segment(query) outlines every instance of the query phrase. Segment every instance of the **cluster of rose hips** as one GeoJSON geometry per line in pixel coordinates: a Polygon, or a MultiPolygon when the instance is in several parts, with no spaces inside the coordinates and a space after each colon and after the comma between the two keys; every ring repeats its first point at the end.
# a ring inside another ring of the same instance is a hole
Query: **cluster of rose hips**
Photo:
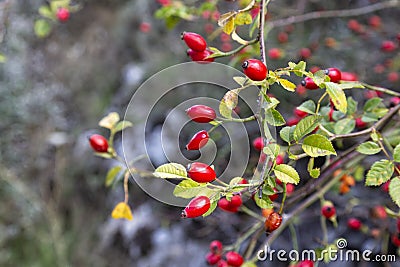
{"type": "Polygon", "coordinates": [[[242,256],[238,253],[234,251],[230,251],[226,252],[223,256],[223,247],[222,243],[218,240],[215,240],[210,243],[210,251],[206,256],[206,261],[208,265],[220,267],[239,267],[243,264],[244,260],[242,256]]]}
{"type": "Polygon", "coordinates": [[[189,48],[187,51],[187,55],[193,60],[191,61],[199,62],[203,62],[205,63],[214,61],[214,58],[208,58],[209,56],[213,54],[213,52],[207,48],[207,43],[205,39],[200,35],[196,33],[190,32],[183,32],[181,35],[182,40],[184,41],[189,48]]]}

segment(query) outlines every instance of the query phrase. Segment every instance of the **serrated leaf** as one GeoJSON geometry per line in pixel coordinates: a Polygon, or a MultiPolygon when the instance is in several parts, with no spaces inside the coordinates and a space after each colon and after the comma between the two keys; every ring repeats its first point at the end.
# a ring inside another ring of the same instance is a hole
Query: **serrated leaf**
{"type": "Polygon", "coordinates": [[[192,180],[187,179],[182,181],[177,185],[176,185],[174,190],[173,192],[174,196],[184,198],[192,198],[200,194],[202,190],[206,187],[206,184],[204,184],[198,183],[192,180]]]}
{"type": "Polygon", "coordinates": [[[312,132],[317,127],[319,123],[322,119],[322,117],[318,115],[311,115],[304,118],[298,122],[298,123],[295,127],[293,135],[294,140],[297,141],[299,140],[306,135],[312,132]]]}
{"type": "Polygon", "coordinates": [[[233,38],[231,39],[242,45],[248,45],[249,43],[249,42],[243,39],[239,36],[235,30],[232,33],[231,37],[233,38]]]}
{"type": "Polygon", "coordinates": [[[115,219],[123,219],[132,220],[133,218],[132,213],[130,208],[126,203],[122,202],[121,202],[116,205],[111,214],[112,218],[115,219]]]}
{"type": "Polygon", "coordinates": [[[393,158],[395,162],[400,162],[400,144],[398,144],[394,149],[393,154],[393,158]]]}
{"type": "Polygon", "coordinates": [[[290,183],[295,184],[297,185],[299,183],[300,179],[299,175],[296,170],[292,167],[286,164],[279,164],[281,165],[276,165],[274,168],[274,173],[277,178],[284,183],[290,183]]]}
{"type": "Polygon", "coordinates": [[[363,109],[365,113],[366,112],[371,112],[376,108],[382,103],[383,99],[378,97],[374,97],[374,98],[369,99],[365,104],[363,109]]]}
{"type": "Polygon", "coordinates": [[[35,21],[34,27],[34,31],[37,37],[41,38],[45,38],[46,37],[50,34],[52,27],[50,23],[46,20],[42,19],[39,19],[35,21]]]}
{"type": "Polygon", "coordinates": [[[186,169],[183,165],[176,163],[168,163],[160,166],[154,171],[153,175],[157,177],[166,179],[167,178],[179,178],[177,179],[187,178],[187,173],[186,169]]]}
{"type": "Polygon", "coordinates": [[[104,128],[111,129],[120,121],[120,117],[118,113],[116,112],[112,112],[110,113],[100,120],[98,125],[104,128]]]}
{"type": "Polygon", "coordinates": [[[384,183],[390,179],[393,174],[394,170],[394,166],[393,162],[384,159],[376,162],[372,165],[366,176],[365,186],[378,186],[384,183]]]}
{"type": "Polygon", "coordinates": [[[235,16],[235,24],[238,25],[242,25],[251,24],[252,22],[252,16],[247,12],[241,12],[235,16]]]}
{"type": "Polygon", "coordinates": [[[303,141],[302,148],[306,154],[312,157],[326,156],[329,155],[336,155],[336,152],[332,145],[332,143],[324,136],[317,134],[312,134],[314,135],[307,136],[303,141]]]}
{"type": "Polygon", "coordinates": [[[237,90],[230,90],[225,94],[223,98],[220,102],[219,108],[220,114],[224,117],[229,119],[232,118],[232,110],[237,106],[238,102],[238,95],[237,90]]]}
{"type": "Polygon", "coordinates": [[[276,109],[272,108],[265,111],[265,118],[268,124],[272,125],[273,126],[278,126],[285,125],[286,123],[285,119],[283,117],[276,109]]]}
{"type": "Polygon", "coordinates": [[[400,207],[400,177],[395,177],[390,181],[389,188],[389,194],[394,202],[400,207]]]}
{"type": "Polygon", "coordinates": [[[296,126],[287,126],[283,128],[282,128],[280,132],[280,136],[282,139],[284,141],[288,143],[292,142],[294,140],[293,135],[295,127],[296,126]]]}
{"type": "Polygon", "coordinates": [[[208,211],[202,215],[202,217],[206,217],[212,214],[212,213],[217,207],[217,203],[219,203],[215,200],[211,200],[210,205],[210,207],[208,211]]]}
{"type": "Polygon", "coordinates": [[[271,156],[274,158],[276,158],[278,155],[280,151],[280,147],[279,145],[274,143],[271,143],[264,146],[263,151],[266,155],[271,156]]]}
{"type": "Polygon", "coordinates": [[[312,100],[308,100],[304,102],[299,106],[298,105],[297,109],[308,113],[310,114],[314,114],[316,110],[316,105],[314,101],[312,100]]]}
{"type": "Polygon", "coordinates": [[[339,120],[339,121],[335,123],[334,130],[335,134],[347,134],[353,131],[355,127],[356,124],[354,119],[350,118],[344,118],[346,119],[339,120]]]}
{"type": "Polygon", "coordinates": [[[121,166],[116,166],[112,168],[108,171],[108,172],[106,176],[105,182],[105,186],[108,187],[113,184],[114,181],[117,176],[120,172],[122,168],[121,166]]]}
{"type": "Polygon", "coordinates": [[[262,209],[266,209],[273,208],[273,204],[269,197],[263,194],[263,197],[261,199],[256,195],[254,196],[254,200],[257,206],[261,208],[262,209]]]}
{"type": "Polygon", "coordinates": [[[223,26],[223,30],[226,34],[230,35],[233,32],[235,28],[235,24],[234,17],[232,18],[226,22],[227,23],[223,26]]]}
{"type": "Polygon", "coordinates": [[[337,83],[329,82],[325,82],[326,89],[336,109],[340,111],[345,114],[346,114],[347,110],[347,101],[346,96],[344,92],[337,83]]]}
{"type": "Polygon", "coordinates": [[[114,131],[117,132],[121,131],[129,127],[131,127],[134,125],[129,121],[124,120],[119,122],[115,125],[114,131]]]}
{"type": "Polygon", "coordinates": [[[277,79],[279,80],[277,80],[280,85],[285,89],[289,91],[294,92],[296,88],[296,85],[290,81],[285,79],[279,78],[277,79]]]}
{"type": "Polygon", "coordinates": [[[358,105],[357,101],[355,101],[351,96],[347,98],[348,107],[347,108],[347,115],[353,115],[357,110],[357,105],[358,105]]]}
{"type": "Polygon", "coordinates": [[[367,155],[371,155],[379,153],[381,150],[380,146],[377,143],[370,141],[363,143],[358,146],[356,150],[360,153],[363,154],[367,155]]]}

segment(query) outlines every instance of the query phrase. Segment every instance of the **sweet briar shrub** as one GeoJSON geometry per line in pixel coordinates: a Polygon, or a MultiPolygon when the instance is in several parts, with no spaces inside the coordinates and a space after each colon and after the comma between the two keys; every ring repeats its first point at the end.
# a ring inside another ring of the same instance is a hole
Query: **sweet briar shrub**
{"type": "MultiPolygon", "coordinates": [[[[132,125],[129,121],[121,121],[118,113],[111,113],[101,120],[99,125],[110,132],[107,137],[91,136],[90,143],[98,156],[120,161],[121,165],[111,168],[106,176],[106,187],[122,180],[125,193],[124,200],[117,204],[112,212],[112,218],[133,219],[129,205],[128,182],[131,174],[151,176],[161,179],[180,179],[173,192],[176,197],[189,199],[189,203],[182,211],[182,218],[211,217],[218,207],[224,212],[248,214],[256,219],[254,226],[249,228],[247,238],[239,238],[235,246],[224,246],[218,241],[213,241],[210,251],[205,258],[210,265],[227,266],[257,266],[256,246],[247,247],[245,255],[240,254],[247,240],[273,240],[292,223],[303,211],[316,202],[321,202],[321,227],[326,228],[327,219],[336,227],[342,213],[333,202],[325,199],[326,192],[335,191],[342,195],[349,194],[356,183],[371,187],[385,187],[394,203],[390,208],[380,206],[377,213],[381,219],[390,218],[391,225],[388,229],[393,245],[398,246],[399,229],[395,226],[396,220],[400,219],[400,142],[398,124],[400,105],[400,93],[390,89],[371,85],[358,80],[354,74],[341,71],[333,66],[325,69],[308,68],[306,61],[313,54],[309,48],[299,49],[299,57],[305,60],[291,61],[276,69],[267,68],[265,40],[269,29],[267,8],[270,1],[239,1],[231,6],[234,10],[221,14],[218,9],[217,1],[204,1],[198,6],[187,6],[182,1],[159,1],[161,7],[155,14],[156,18],[164,19],[168,27],[172,28],[181,20],[194,20],[199,17],[215,22],[216,28],[210,35],[223,34],[223,42],[232,41],[237,43],[236,47],[228,50],[210,46],[206,37],[188,30],[181,35],[189,50],[188,54],[192,60],[204,64],[229,56],[233,64],[243,71],[243,75],[232,77],[238,87],[228,91],[220,101],[218,112],[200,102],[187,110],[188,117],[196,123],[211,124],[213,131],[225,123],[244,123],[257,120],[262,126],[262,136],[253,141],[254,150],[260,151],[261,171],[253,177],[234,177],[228,182],[219,180],[214,169],[219,167],[217,161],[213,167],[200,162],[195,162],[186,167],[177,162],[168,163],[157,167],[153,172],[137,170],[133,161],[128,165],[116,151],[113,142],[115,134],[132,125]],[[232,117],[241,92],[255,86],[259,89],[259,111],[251,116],[238,119],[232,117]],[[300,98],[309,90],[316,92],[316,99],[303,99],[302,103],[292,108],[296,118],[286,117],[280,113],[280,98],[272,96],[270,90],[273,85],[300,98]],[[301,159],[307,159],[308,177],[300,177],[296,163],[301,159]],[[362,100],[353,98],[352,91],[364,91],[362,100]],[[270,127],[277,127],[278,135],[275,139],[270,132],[270,127]],[[316,164],[317,158],[324,158],[324,165],[316,164]],[[267,237],[258,235],[260,229],[264,229],[267,237]],[[367,157],[374,160],[372,164],[365,165],[367,157]],[[249,39],[239,36],[247,30],[249,39]],[[254,202],[258,208],[247,203],[254,202]],[[351,139],[351,146],[346,146],[351,139]]],[[[68,8],[70,1],[52,1],[49,6],[39,9],[40,14],[51,21],[57,16],[59,8],[68,8]]],[[[194,135],[186,148],[195,150],[205,146],[211,137],[205,129],[194,135]]],[[[350,218],[348,224],[349,229],[369,233],[368,227],[357,218],[350,218]]],[[[285,33],[279,33],[279,43],[289,42],[291,29],[287,28],[285,33]]],[[[352,31],[359,33],[363,30],[359,24],[350,21],[348,25],[352,31]]],[[[335,242],[329,244],[326,232],[319,250],[334,246],[335,242]]],[[[385,51],[393,52],[398,47],[385,45],[385,51]]],[[[326,40],[326,46],[332,47],[336,45],[335,40],[326,40]]],[[[371,22],[374,28],[381,27],[376,18],[371,22]]],[[[307,15],[296,17],[299,21],[307,19],[307,15]]],[[[41,30],[39,36],[47,35],[41,30]]],[[[63,19],[67,18],[63,9],[63,19]]]]}

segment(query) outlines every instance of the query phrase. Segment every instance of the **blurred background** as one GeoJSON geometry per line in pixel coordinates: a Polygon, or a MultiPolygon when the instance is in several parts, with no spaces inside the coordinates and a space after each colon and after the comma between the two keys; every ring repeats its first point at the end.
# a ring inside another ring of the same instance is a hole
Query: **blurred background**
{"type": "MultiPolygon", "coordinates": [[[[87,135],[95,132],[104,133],[97,125],[99,120],[111,110],[123,114],[133,92],[150,76],[166,67],[189,60],[186,55],[186,47],[180,39],[180,33],[184,30],[197,32],[206,36],[217,29],[216,19],[219,14],[237,8],[238,1],[218,1],[218,10],[202,15],[192,21],[179,21],[174,28],[167,28],[164,20],[155,18],[154,14],[162,5],[163,1],[135,0],[81,0],[81,9],[72,14],[68,22],[54,24],[51,32],[47,38],[37,38],[33,30],[34,21],[39,17],[38,8],[47,2],[38,0],[1,0],[0,5],[0,53],[7,58],[0,65],[0,201],[0,266],[152,266],[185,267],[206,266],[204,259],[209,242],[217,238],[228,244],[234,242],[237,236],[249,223],[250,219],[240,214],[234,215],[218,212],[205,220],[180,220],[180,208],[169,207],[154,200],[134,184],[130,185],[134,221],[112,220],[110,214],[115,204],[120,201],[123,194],[121,183],[111,189],[104,186],[105,175],[111,163],[93,155],[87,141],[87,135]]],[[[313,66],[320,68],[334,67],[356,74],[360,80],[399,91],[400,56],[399,51],[400,11],[398,6],[377,10],[360,16],[314,20],[275,28],[270,31],[267,38],[267,50],[278,48],[268,54],[268,66],[272,69],[286,66],[288,61],[307,60],[309,69],[313,66]],[[384,41],[391,41],[396,47],[389,51],[381,46],[384,41]]],[[[336,1],[301,0],[297,1],[271,1],[268,17],[269,21],[317,10],[358,8],[386,1],[336,1]]],[[[300,104],[301,98],[273,87],[271,91],[281,99],[281,112],[289,119],[292,115],[292,106],[300,104]]],[[[361,199],[369,199],[371,206],[378,203],[391,203],[389,198],[370,189],[361,189],[355,193],[361,199]],[[376,198],[369,197],[376,192],[376,198]]],[[[216,32],[208,43],[222,50],[229,50],[238,46],[225,36],[216,32]]],[[[299,222],[299,226],[312,225],[320,213],[317,208],[309,210],[299,222]]],[[[307,248],[313,247],[316,232],[306,228],[300,243],[307,248]]],[[[371,247],[374,238],[354,235],[354,246],[360,248],[371,247]]],[[[228,63],[239,69],[241,59],[256,51],[258,47],[249,47],[238,60],[222,59],[217,62],[228,63]]],[[[289,234],[277,240],[278,247],[290,248],[289,234]]],[[[333,263],[329,266],[383,266],[378,264],[333,263]]],[[[259,134],[255,124],[249,128],[250,140],[259,134]]],[[[165,116],[154,116],[153,125],[161,124],[165,116]]],[[[368,218],[369,210],[358,210],[358,216],[368,218]]],[[[184,1],[189,5],[199,6],[203,1],[184,1]]],[[[249,162],[256,164],[258,156],[253,152],[249,162]]],[[[306,98],[315,97],[314,93],[298,92],[306,98]]],[[[215,93],[203,89],[202,95],[219,96],[215,93]]],[[[354,92],[354,98],[363,99],[361,92],[354,92]]],[[[343,199],[337,202],[344,207],[348,199],[343,199]]],[[[240,117],[248,115],[244,106],[240,117]]],[[[288,263],[277,263],[273,266],[288,266],[288,263]]],[[[191,133],[181,139],[185,144],[191,133]]],[[[177,95],[174,101],[178,103],[181,96],[177,95]]],[[[263,262],[260,266],[270,266],[263,262]]]]}

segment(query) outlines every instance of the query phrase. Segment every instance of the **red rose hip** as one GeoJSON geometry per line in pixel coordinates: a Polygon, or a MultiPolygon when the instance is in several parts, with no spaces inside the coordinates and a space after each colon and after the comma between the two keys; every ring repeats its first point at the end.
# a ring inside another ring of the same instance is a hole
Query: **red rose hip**
{"type": "Polygon", "coordinates": [[[192,137],[192,138],[186,146],[186,149],[189,150],[197,150],[205,146],[207,143],[209,139],[209,136],[207,131],[203,130],[198,132],[192,137]]]}
{"type": "Polygon", "coordinates": [[[347,222],[348,227],[353,230],[361,230],[359,229],[363,226],[362,225],[361,221],[355,218],[349,218],[347,222]]]}
{"type": "Polygon", "coordinates": [[[262,150],[264,146],[263,142],[263,138],[262,137],[258,137],[254,139],[252,145],[253,143],[253,146],[256,150],[260,151],[262,150]]]}
{"type": "Polygon", "coordinates": [[[214,265],[218,263],[221,259],[221,255],[212,253],[213,252],[209,252],[206,256],[206,261],[208,265],[214,265]]]}
{"type": "Polygon", "coordinates": [[[272,212],[267,218],[264,225],[265,225],[265,229],[268,234],[278,229],[282,222],[282,217],[279,213],[275,212],[272,212]]]}
{"type": "Polygon", "coordinates": [[[205,183],[213,181],[216,177],[216,173],[215,172],[209,165],[199,162],[195,162],[191,164],[190,164],[188,168],[188,176],[193,180],[200,183],[205,183]]]}
{"type": "Polygon", "coordinates": [[[324,205],[321,209],[321,213],[324,217],[328,219],[333,217],[336,213],[336,210],[334,206],[332,205],[324,205]]]}
{"type": "Polygon", "coordinates": [[[222,252],[223,246],[221,242],[222,241],[216,240],[215,240],[211,242],[209,247],[211,252],[215,254],[221,254],[222,252]]]}
{"type": "Polygon", "coordinates": [[[90,136],[89,139],[90,144],[94,151],[101,153],[107,152],[108,150],[108,143],[107,139],[103,136],[98,134],[94,134],[90,136]]]}
{"type": "Polygon", "coordinates": [[[329,77],[331,82],[338,83],[341,79],[341,71],[339,69],[335,68],[329,68],[325,70],[325,72],[329,77]]]}
{"type": "Polygon", "coordinates": [[[242,65],[245,75],[249,78],[254,81],[260,81],[264,80],[267,76],[267,70],[268,72],[266,65],[261,61],[257,59],[247,59],[242,65]]]}
{"type": "Polygon", "coordinates": [[[201,216],[207,212],[209,210],[210,206],[210,200],[208,197],[204,196],[199,196],[192,199],[182,212],[181,216],[183,217],[181,218],[193,218],[201,216]]]}
{"type": "Polygon", "coordinates": [[[209,56],[213,54],[213,52],[207,49],[203,51],[195,51],[191,49],[189,49],[187,50],[187,54],[191,59],[191,60],[195,62],[207,64],[206,63],[214,62],[215,59],[213,58],[208,58],[209,56]]]}
{"type": "Polygon", "coordinates": [[[70,16],[70,13],[68,9],[62,7],[57,10],[56,15],[57,19],[61,22],[65,22],[69,20],[70,16]]]}
{"type": "Polygon", "coordinates": [[[207,123],[212,121],[216,118],[216,114],[214,110],[210,107],[205,105],[195,105],[186,110],[187,115],[194,121],[200,123],[207,123]]]}
{"type": "Polygon", "coordinates": [[[190,32],[183,32],[181,35],[181,37],[190,49],[195,50],[193,51],[201,52],[205,50],[207,46],[207,44],[204,38],[200,35],[196,33],[190,32]]]}
{"type": "Polygon", "coordinates": [[[312,78],[308,77],[306,77],[302,80],[301,85],[303,86],[307,89],[312,90],[319,89],[319,86],[314,82],[312,78]]]}
{"type": "Polygon", "coordinates": [[[227,262],[229,266],[236,267],[240,267],[243,263],[244,261],[242,256],[238,253],[233,251],[230,251],[225,254],[226,262],[227,262]]]}

